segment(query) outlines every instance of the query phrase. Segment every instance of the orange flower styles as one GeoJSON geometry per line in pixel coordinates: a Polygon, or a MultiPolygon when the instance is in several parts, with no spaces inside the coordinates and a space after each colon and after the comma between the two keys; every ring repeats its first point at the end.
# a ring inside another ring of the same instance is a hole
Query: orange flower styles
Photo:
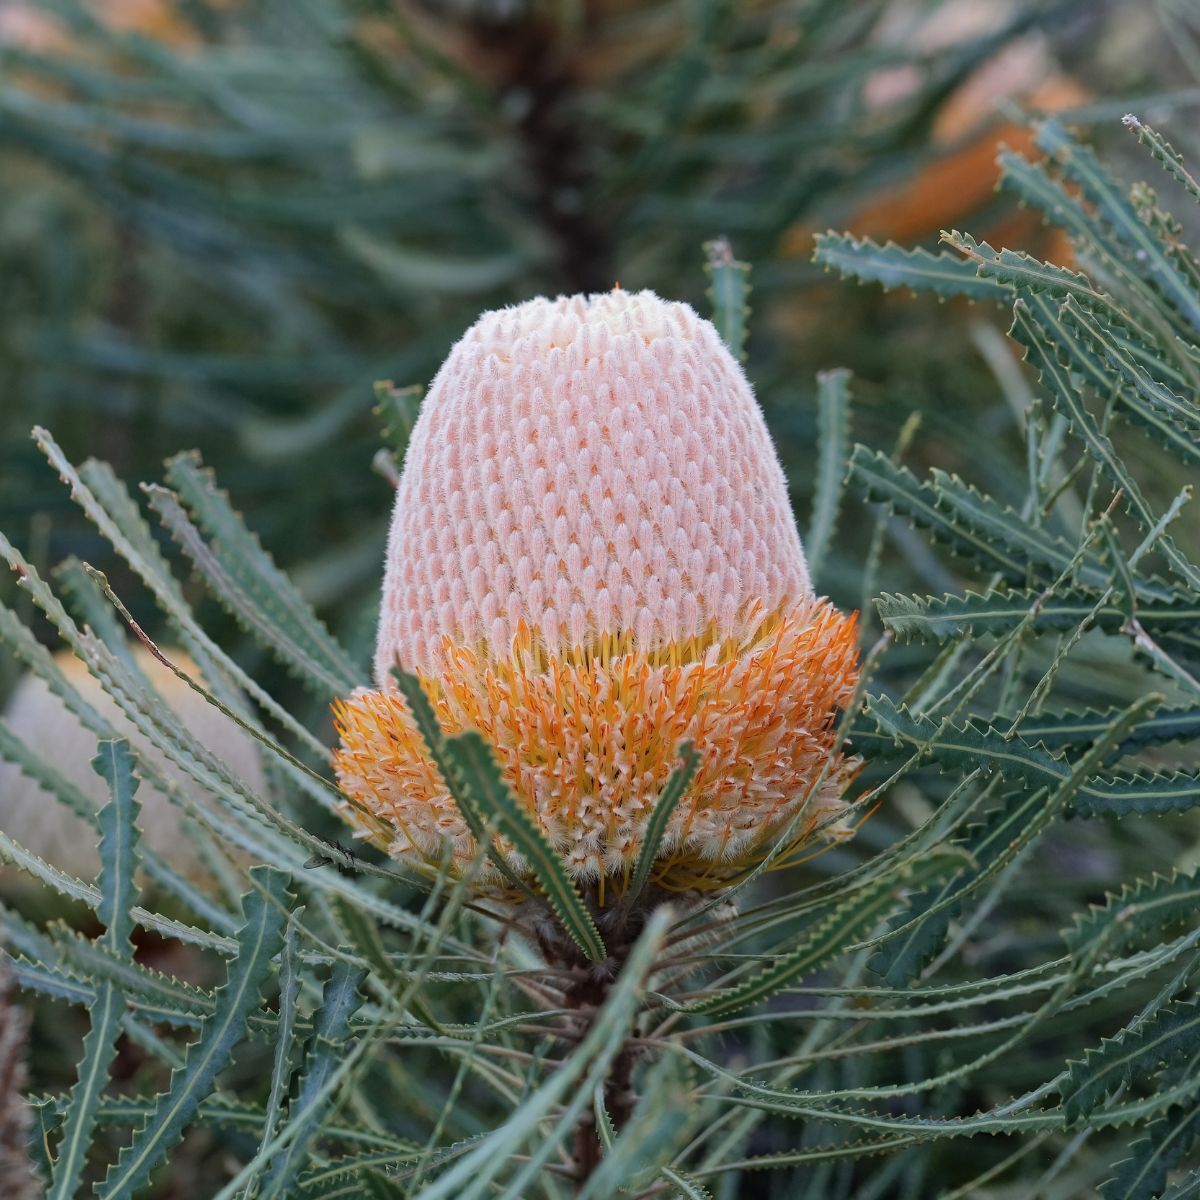
{"type": "MultiPolygon", "coordinates": [[[[814,595],[777,456],[746,378],[712,326],[686,305],[619,290],[604,295],[538,300],[483,315],[453,349],[429,391],[408,448],[391,526],[376,656],[377,691],[358,691],[335,708],[341,743],[334,759],[350,824],[396,858],[434,865],[448,837],[460,866],[473,855],[474,842],[389,675],[394,665],[419,675],[447,733],[476,727],[493,746],[506,781],[561,854],[575,880],[619,893],[637,859],[646,823],[685,739],[700,753],[700,769],[672,818],[651,878],[668,890],[722,886],[752,868],[795,817],[790,853],[811,841],[846,835],[844,791],[858,764],[835,748],[834,726],[858,679],[855,621],[814,595]]],[[[513,848],[504,846],[514,870],[527,870],[513,848]]]]}

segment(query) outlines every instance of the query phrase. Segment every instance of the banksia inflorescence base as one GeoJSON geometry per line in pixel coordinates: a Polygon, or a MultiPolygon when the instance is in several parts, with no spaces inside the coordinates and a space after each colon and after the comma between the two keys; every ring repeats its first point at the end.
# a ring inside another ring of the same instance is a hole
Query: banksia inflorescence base
{"type": "MultiPolygon", "coordinates": [[[[448,838],[460,869],[474,856],[475,842],[390,675],[394,666],[418,675],[446,732],[477,728],[494,747],[505,780],[563,858],[573,879],[600,902],[622,895],[639,855],[646,825],[685,741],[698,752],[698,772],[671,818],[650,878],[663,893],[725,887],[755,866],[788,828],[780,863],[850,832],[844,793],[858,765],[837,746],[835,725],[857,682],[856,621],[814,595],[778,460],[746,378],[712,326],[685,305],[619,290],[604,295],[538,300],[482,316],[454,348],[433,384],[412,437],[395,503],[376,657],[377,690],[359,690],[336,708],[341,744],[335,760],[349,822],[395,858],[434,868],[448,838]]],[[[510,867],[521,876],[528,865],[501,840],[510,867]]],[[[480,882],[499,882],[499,871],[488,864],[480,882]]]]}

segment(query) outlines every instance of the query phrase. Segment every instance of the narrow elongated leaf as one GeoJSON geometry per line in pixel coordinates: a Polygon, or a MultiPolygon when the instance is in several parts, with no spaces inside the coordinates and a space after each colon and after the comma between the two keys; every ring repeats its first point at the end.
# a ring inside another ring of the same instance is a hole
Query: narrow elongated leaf
{"type": "Polygon", "coordinates": [[[465,788],[446,758],[446,740],[435,711],[417,677],[394,667],[392,675],[406,700],[415,723],[476,843],[486,844],[488,858],[518,891],[530,891],[529,887],[516,873],[507,859],[488,834],[479,811],[465,794],[465,788]]]}
{"type": "Polygon", "coordinates": [[[1044,797],[1039,792],[1031,792],[1023,801],[1011,798],[981,823],[967,830],[966,835],[954,844],[961,846],[967,860],[955,875],[910,895],[895,920],[901,935],[889,939],[870,961],[871,969],[882,976],[890,987],[899,989],[908,985],[941,948],[951,924],[961,911],[964,897],[1000,865],[1012,859],[1036,837],[1049,815],[1044,797]]]}
{"type": "Polygon", "coordinates": [[[547,900],[574,941],[589,959],[598,962],[608,958],[608,952],[591,916],[568,875],[561,857],[504,782],[490,748],[480,734],[470,730],[446,739],[446,759],[462,785],[465,802],[474,808],[481,825],[496,820],[498,833],[509,841],[527,868],[536,879],[547,900]]]}
{"type": "MultiPolygon", "coordinates": [[[[224,804],[222,834],[254,855],[298,866],[304,861],[301,850],[321,854],[329,846],[231,774],[220,756],[199,742],[185,723],[118,660],[93,634],[81,632],[30,563],[0,533],[0,551],[20,573],[25,587],[70,645],[100,680],[130,722],[175,765],[200,784],[206,797],[220,797],[224,804]]],[[[355,895],[361,905],[393,924],[410,928],[419,923],[405,908],[369,893],[353,880],[333,873],[313,878],[314,886],[355,895]]],[[[170,794],[178,792],[178,784],[153,768],[152,763],[142,762],[143,771],[150,770],[156,786],[170,794]]],[[[336,788],[306,767],[300,778],[314,781],[320,795],[336,796],[336,788]]],[[[395,878],[394,872],[365,862],[356,867],[359,871],[395,878]]],[[[49,879],[56,873],[43,870],[45,865],[29,862],[29,868],[49,879]]],[[[10,853],[4,834],[0,833],[0,853],[10,853]]],[[[24,861],[25,857],[16,847],[11,852],[24,861]]]]}
{"type": "Polygon", "coordinates": [[[927,888],[937,879],[960,870],[968,862],[964,853],[952,847],[938,847],[918,860],[907,864],[900,870],[887,873],[855,892],[814,928],[796,949],[774,958],[768,966],[736,986],[680,1007],[686,1012],[721,1017],[766,1000],[800,978],[813,972],[837,957],[891,913],[901,901],[906,890],[927,888]]]}
{"type": "Polygon", "coordinates": [[[330,663],[306,640],[297,640],[295,622],[287,619],[289,615],[281,602],[263,603],[262,587],[246,587],[239,576],[232,573],[229,565],[216,543],[208,543],[186,514],[174,492],[155,485],[144,488],[150,505],[159,515],[168,531],[203,577],[213,593],[242,625],[297,673],[298,677],[329,695],[343,695],[365,680],[365,676],[330,663]]]}
{"type": "MultiPolygon", "coordinates": [[[[891,461],[889,457],[860,445],[855,447],[850,462],[850,478],[869,500],[885,503],[961,556],[1000,573],[1012,581],[1024,584],[1030,575],[1048,582],[1058,577],[1070,564],[1076,552],[1065,539],[1058,537],[944,472],[933,471],[928,482],[918,480],[910,470],[891,461]]],[[[1096,556],[1085,559],[1080,576],[1085,582],[1104,583],[1109,575],[1096,556]]]]}
{"type": "MultiPolygon", "coordinates": [[[[264,1125],[264,1110],[258,1105],[240,1102],[217,1092],[203,1101],[196,1115],[196,1120],[212,1127],[254,1134],[260,1133],[264,1125]]],[[[330,1136],[345,1144],[372,1148],[383,1154],[419,1154],[419,1148],[387,1134],[351,1123],[335,1120],[327,1126],[330,1136]]],[[[98,1124],[103,1127],[124,1127],[144,1123],[156,1106],[157,1096],[121,1096],[115,1095],[102,1098],[98,1112],[98,1124]]],[[[47,1113],[50,1125],[57,1126],[69,1103],[69,1097],[62,1095],[36,1095],[30,1098],[32,1104],[47,1113]]]]}
{"type": "Polygon", "coordinates": [[[1200,1195],[1200,1168],[1189,1173],[1170,1186],[1161,1196],[1161,1200],[1196,1200],[1200,1195]]]}
{"type": "MultiPolygon", "coordinates": [[[[1020,727],[1021,736],[1026,740],[1053,750],[1091,742],[1117,716],[1117,709],[1106,709],[1080,712],[1049,713],[1025,718],[1020,727]]],[[[1188,740],[1200,737],[1200,707],[1193,704],[1173,707],[1165,707],[1138,724],[1124,744],[1118,748],[1118,754],[1127,754],[1140,747],[1178,740],[1188,740]]]]}
{"type": "Polygon", "coordinates": [[[228,495],[217,487],[212,471],[204,467],[197,454],[181,454],[167,461],[165,478],[180,495],[208,537],[219,562],[260,611],[268,614],[306,654],[340,677],[346,690],[368,682],[362,668],[332,635],[288,577],[279,568],[230,503],[228,495]]]}
{"type": "Polygon", "coordinates": [[[1200,205],[1200,184],[1187,168],[1181,155],[1155,130],[1141,121],[1136,115],[1130,113],[1123,116],[1123,124],[1136,135],[1138,139],[1176,180],[1181,183],[1196,203],[1200,205]]]}
{"type": "Polygon", "coordinates": [[[356,905],[342,897],[332,897],[331,904],[338,925],[356,951],[370,966],[375,984],[388,990],[392,1000],[407,994],[407,1005],[412,1014],[435,1033],[444,1034],[445,1030],[419,998],[411,993],[408,974],[398,969],[387,953],[379,930],[373,920],[356,905]]]}
{"type": "Polygon", "coordinates": [[[750,266],[735,259],[729,242],[724,237],[704,244],[706,257],[705,270],[710,280],[708,296],[712,304],[712,321],[734,357],[745,362],[748,327],[750,286],[749,282],[750,266]]]}
{"type": "Polygon", "coordinates": [[[905,285],[914,291],[931,291],[943,297],[962,296],[975,300],[1004,301],[1010,293],[1005,285],[993,279],[980,277],[974,263],[944,252],[935,254],[923,249],[904,249],[891,242],[881,247],[870,239],[858,239],[830,231],[815,237],[814,261],[839,273],[842,277],[881,284],[887,290],[905,285]]]}
{"type": "Polygon", "coordinates": [[[84,1040],[84,1053],[77,1070],[77,1081],[72,1091],[65,1116],[65,1127],[52,1168],[52,1179],[46,1200],[69,1200],[76,1195],[84,1170],[102,1093],[117,1051],[116,1043],[125,1009],[124,999],[119,989],[112,983],[101,984],[94,1001],[89,1007],[91,1026],[84,1040]]]}
{"type": "Polygon", "coordinates": [[[711,1193],[688,1174],[670,1167],[663,1167],[660,1172],[663,1178],[674,1185],[679,1195],[685,1200],[712,1200],[711,1193]]]}
{"type": "Polygon", "coordinates": [[[474,838],[488,845],[489,858],[506,877],[523,891],[529,888],[498,847],[493,847],[486,827],[494,820],[497,832],[508,840],[536,879],[547,900],[580,950],[593,961],[603,961],[608,953],[592,918],[568,875],[560,857],[502,779],[489,746],[476,731],[468,731],[447,739],[418,678],[396,669],[392,673],[406,699],[414,720],[474,838]]]}
{"type": "MultiPolygon", "coordinates": [[[[232,707],[241,708],[241,698],[224,680],[229,679],[300,740],[320,755],[325,748],[288,710],[279,704],[207,636],[197,623],[150,530],[128,492],[107,464],[88,459],[77,471],[46,430],[38,428],[34,431],[35,440],[71,491],[71,496],[152,592],[159,605],[212,686],[232,707]]],[[[102,737],[113,736],[97,728],[89,714],[84,714],[85,723],[102,737]]]]}
{"type": "Polygon", "coordinates": [[[296,1030],[298,1003],[301,981],[297,959],[297,927],[295,923],[303,911],[302,907],[293,912],[294,921],[288,923],[280,956],[279,989],[279,1023],[274,1035],[275,1048],[270,1087],[263,1122],[263,1143],[269,1141],[275,1134],[284,1109],[284,1102],[297,1051],[296,1030]]]}
{"type": "Polygon", "coordinates": [[[1038,260],[1025,253],[1008,249],[996,250],[987,243],[977,241],[969,235],[958,231],[943,232],[942,240],[952,246],[973,263],[981,277],[995,280],[1013,293],[1049,294],[1061,300],[1074,295],[1084,306],[1109,309],[1113,303],[1095,288],[1090,279],[1082,273],[1038,260]]]}
{"type": "Polygon", "coordinates": [[[673,769],[657,801],[644,830],[642,845],[634,872],[626,894],[630,899],[636,899],[643,891],[649,879],[663,839],[672,815],[695,775],[700,763],[699,755],[691,742],[680,745],[681,764],[673,769]]]}
{"type": "MultiPolygon", "coordinates": [[[[928,754],[944,769],[996,771],[1004,778],[1039,786],[1065,781],[1071,775],[1070,763],[1006,731],[971,719],[958,725],[926,716],[919,716],[881,696],[874,696],[865,709],[864,720],[854,726],[855,744],[884,751],[888,744],[906,755],[918,750],[928,754]]],[[[1096,774],[1076,788],[1071,809],[1080,816],[1148,814],[1186,811],[1200,805],[1200,774],[1183,772],[1168,774],[1096,774]]],[[[1122,735],[1121,743],[1129,736],[1136,723],[1122,735]]]]}
{"type": "Polygon", "coordinates": [[[1063,316],[1101,356],[1108,375],[1119,387],[1124,410],[1183,461],[1194,465],[1200,462],[1200,408],[1179,396],[1152,375],[1148,369],[1128,355],[1124,347],[1108,335],[1095,320],[1070,300],[1063,307],[1063,316]]]}
{"type": "Polygon", "coordinates": [[[202,1101],[211,1093],[217,1073],[227,1064],[253,1010],[260,1004],[260,990],[269,972],[271,959],[279,951],[290,900],[287,889],[288,874],[270,867],[251,868],[254,887],[243,900],[244,923],[237,936],[238,955],[230,962],[227,981],[218,991],[216,1012],[203,1025],[199,1039],[188,1047],[184,1065],[173,1074],[168,1091],[159,1096],[145,1125],[138,1129],[97,1191],[102,1200],[124,1200],[143,1188],[194,1117],[202,1101]]]}
{"type": "Polygon", "coordinates": [[[849,371],[840,369],[821,373],[818,377],[818,457],[812,516],[808,534],[804,544],[811,576],[819,581],[824,562],[836,525],[848,467],[850,424],[849,371]]]}
{"type": "MultiPolygon", "coordinates": [[[[243,697],[247,697],[316,754],[321,752],[320,744],[288,708],[277,702],[257,681],[215,643],[198,623],[148,522],[132,496],[107,464],[90,459],[79,467],[79,476],[91,498],[79,493],[77,500],[94,519],[99,518],[112,544],[150,589],[184,647],[195,660],[211,690],[242,719],[253,719],[243,697]]],[[[64,471],[65,459],[58,453],[60,474],[64,471]]],[[[53,453],[48,440],[43,438],[46,454],[53,453]]]]}
{"type": "MultiPolygon", "coordinates": [[[[108,783],[112,798],[99,812],[101,865],[99,882],[101,897],[97,915],[106,927],[101,939],[108,950],[127,959],[132,953],[133,908],[136,898],[134,875],[137,865],[137,780],[133,774],[133,757],[127,741],[102,742],[92,767],[108,783]]],[[[84,1052],[64,1120],[64,1128],[53,1170],[48,1200],[68,1200],[75,1195],[84,1171],[100,1098],[117,1050],[116,1041],[125,1011],[124,992],[111,980],[100,983],[95,1003],[90,1008],[91,1026],[84,1042],[84,1052]]]]}
{"type": "Polygon", "coordinates": [[[128,741],[102,742],[92,763],[93,769],[107,782],[112,798],[99,812],[101,869],[100,882],[102,899],[96,915],[106,927],[102,942],[114,953],[126,955],[131,951],[132,915],[137,896],[134,878],[139,859],[136,820],[140,807],[135,796],[139,783],[134,773],[134,757],[128,741]]]}
{"type": "MultiPolygon", "coordinates": [[[[1087,257],[1131,295],[1131,307],[1139,310],[1152,309],[1157,305],[1154,292],[1147,284],[1134,252],[1118,238],[1092,208],[1079,203],[1058,179],[1052,179],[1044,163],[1035,163],[1009,151],[1002,151],[996,158],[1001,170],[1001,186],[1014,191],[1027,203],[1035,205],[1055,224],[1066,230],[1084,250],[1087,257]]],[[[1118,320],[1128,323],[1129,315],[1119,316],[1112,312],[1114,331],[1118,320]]]]}
{"type": "Polygon", "coordinates": [[[324,991],[322,1005],[316,1014],[314,1035],[296,1099],[289,1107],[287,1118],[291,1139],[275,1159],[260,1192],[263,1200],[274,1200],[287,1194],[309,1158],[309,1148],[333,1102],[333,1098],[322,1093],[344,1051],[351,1032],[350,1019],[362,1004],[361,986],[367,975],[366,969],[336,961],[324,991]]]}
{"type": "MultiPolygon", "coordinates": [[[[1097,609],[1099,594],[1070,590],[1045,597],[1040,592],[1001,590],[981,595],[973,592],[939,597],[913,597],[884,594],[875,603],[882,624],[902,640],[933,640],[941,642],[972,632],[1000,637],[1026,621],[1029,628],[1040,632],[1070,629],[1091,616],[1096,627],[1115,634],[1127,623],[1128,616],[1115,601],[1097,609]]],[[[1200,596],[1193,600],[1182,596],[1172,603],[1148,603],[1137,606],[1137,618],[1148,632],[1200,649],[1200,596]]]]}

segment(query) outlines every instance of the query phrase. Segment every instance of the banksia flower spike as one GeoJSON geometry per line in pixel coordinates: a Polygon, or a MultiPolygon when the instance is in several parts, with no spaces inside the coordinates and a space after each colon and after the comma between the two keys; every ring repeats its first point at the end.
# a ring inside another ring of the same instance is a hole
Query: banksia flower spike
{"type": "MultiPolygon", "coordinates": [[[[606,295],[536,300],[482,316],[450,353],[428,394],[408,448],[391,527],[376,657],[377,691],[359,691],[336,707],[341,744],[335,759],[347,817],[359,833],[400,859],[436,865],[448,836],[460,866],[474,854],[473,841],[390,675],[394,665],[419,676],[447,733],[475,727],[491,742],[508,785],[561,854],[573,879],[595,898],[620,896],[638,858],[645,827],[684,741],[694,743],[700,767],[670,821],[651,879],[667,892],[726,886],[754,866],[795,818],[784,861],[816,842],[848,834],[843,796],[858,764],[835,750],[834,726],[857,681],[856,622],[814,595],[778,460],[747,379],[711,325],[686,305],[618,290],[606,295]]],[[[504,847],[515,872],[527,869],[512,847],[504,847]]]]}

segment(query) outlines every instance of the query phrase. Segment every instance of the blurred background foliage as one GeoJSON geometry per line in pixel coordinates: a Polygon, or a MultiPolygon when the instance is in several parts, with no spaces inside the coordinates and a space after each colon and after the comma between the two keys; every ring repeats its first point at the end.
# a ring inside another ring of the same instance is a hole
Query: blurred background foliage
{"type": "Polygon", "coordinates": [[[950,468],[968,459],[997,487],[1023,452],[995,374],[1006,372],[985,314],[833,285],[810,261],[813,233],[832,227],[907,244],[935,241],[940,228],[969,227],[987,239],[1064,261],[1071,248],[995,189],[997,144],[1029,145],[1020,111],[1061,110],[1101,137],[1134,102],[1187,153],[1198,71],[1200,20],[1187,2],[1032,0],[742,0],[87,0],[5,0],[0,9],[4,80],[0,101],[0,372],[0,522],[40,565],[73,553],[122,574],[98,539],[75,518],[26,434],[35,421],[53,428],[71,457],[100,456],[131,480],[156,478],[167,454],[197,446],[258,533],[322,611],[363,645],[369,639],[390,488],[370,464],[380,439],[372,383],[423,384],[479,310],[541,293],[647,286],[705,307],[700,243],[722,233],[756,270],[750,368],[804,510],[810,493],[816,369],[851,363],[856,371],[856,437],[889,441],[911,409],[925,416],[919,457],[950,468]],[[973,326],[976,342],[946,335],[946,319],[973,326]]]}

